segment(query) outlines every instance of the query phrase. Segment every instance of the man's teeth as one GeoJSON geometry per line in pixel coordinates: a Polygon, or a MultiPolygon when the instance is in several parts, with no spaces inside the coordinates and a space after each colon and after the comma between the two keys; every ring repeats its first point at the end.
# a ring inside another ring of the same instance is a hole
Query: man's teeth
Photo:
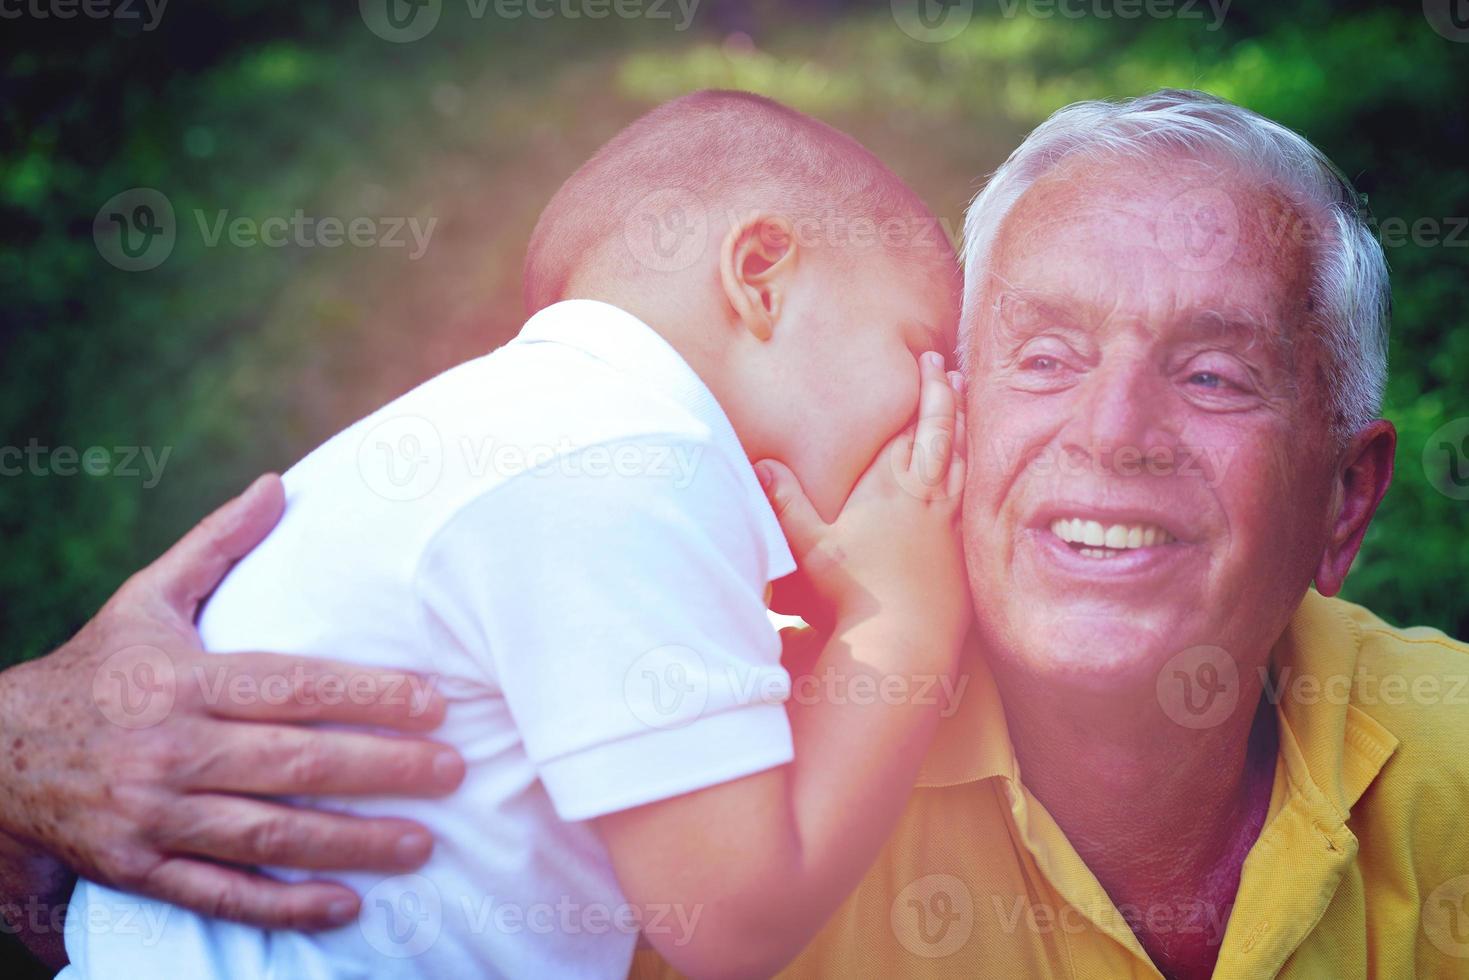
{"type": "Polygon", "coordinates": [[[1091,557],[1104,557],[1116,551],[1167,544],[1175,540],[1167,531],[1160,527],[1148,524],[1125,525],[1117,524],[1105,526],[1095,520],[1076,519],[1056,519],[1051,524],[1051,530],[1058,537],[1069,544],[1081,545],[1081,554],[1091,557]]]}

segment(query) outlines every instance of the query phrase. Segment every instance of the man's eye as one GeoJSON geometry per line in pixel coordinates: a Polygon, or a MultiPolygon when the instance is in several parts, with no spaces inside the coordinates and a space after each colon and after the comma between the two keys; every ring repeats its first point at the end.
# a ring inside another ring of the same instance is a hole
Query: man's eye
{"type": "Polygon", "coordinates": [[[1046,355],[1038,355],[1027,359],[1021,365],[1022,369],[1034,371],[1052,371],[1060,367],[1060,363],[1056,358],[1046,355]]]}
{"type": "Polygon", "coordinates": [[[1189,379],[1190,383],[1206,388],[1217,389],[1229,386],[1229,382],[1221,376],[1212,372],[1200,371],[1192,374],[1189,379]]]}

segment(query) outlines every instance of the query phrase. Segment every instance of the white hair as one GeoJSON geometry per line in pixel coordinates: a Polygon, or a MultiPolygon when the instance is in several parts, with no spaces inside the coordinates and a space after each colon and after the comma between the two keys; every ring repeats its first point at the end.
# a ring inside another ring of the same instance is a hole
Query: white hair
{"type": "Polygon", "coordinates": [[[1346,436],[1378,417],[1386,381],[1390,291],[1384,252],[1373,233],[1370,214],[1346,176],[1302,136],[1256,113],[1203,92],[1166,89],[1135,99],[1117,102],[1085,101],[1062,108],[1035,129],[996,171],[968,207],[964,228],[964,325],[959,342],[961,366],[967,370],[973,350],[971,318],[995,240],[1009,212],[1030,186],[1072,156],[1187,154],[1220,158],[1265,179],[1320,215],[1324,233],[1318,235],[1310,298],[1325,341],[1334,433],[1346,436]]]}

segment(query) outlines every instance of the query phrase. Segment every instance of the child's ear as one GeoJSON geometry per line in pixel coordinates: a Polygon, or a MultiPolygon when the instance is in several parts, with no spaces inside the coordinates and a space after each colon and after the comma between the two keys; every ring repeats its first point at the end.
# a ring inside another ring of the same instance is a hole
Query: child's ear
{"type": "Polygon", "coordinates": [[[759,340],[768,340],[772,336],[798,255],[798,246],[789,221],[782,217],[766,213],[757,213],[735,224],[724,239],[720,253],[720,275],[725,296],[736,319],[759,340]]]}

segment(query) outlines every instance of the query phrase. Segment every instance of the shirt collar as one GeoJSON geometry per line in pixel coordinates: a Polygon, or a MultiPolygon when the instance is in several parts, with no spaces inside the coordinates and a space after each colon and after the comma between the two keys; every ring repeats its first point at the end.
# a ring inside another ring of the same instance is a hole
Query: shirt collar
{"type": "MultiPolygon", "coordinates": [[[[1247,862],[1216,975],[1273,975],[1319,918],[1345,869],[1357,853],[1358,841],[1346,823],[1351,810],[1397,747],[1397,739],[1346,697],[1329,692],[1323,697],[1275,695],[1280,737],[1275,787],[1266,824],[1247,862]],[[1292,854],[1293,872],[1284,881],[1250,871],[1251,864],[1278,862],[1277,854],[1292,854]],[[1270,927],[1269,911],[1283,901],[1300,912],[1260,940],[1270,927]],[[1235,960],[1255,947],[1249,970],[1237,967],[1235,960]],[[1247,938],[1234,942],[1231,937],[1243,930],[1247,938]]],[[[935,742],[920,771],[919,787],[938,788],[996,779],[997,797],[1007,803],[1018,838],[1065,900],[1145,964],[1150,962],[1130,927],[1045,808],[1032,798],[1020,781],[1000,697],[986,663],[972,642],[965,655],[967,686],[960,694],[958,708],[940,723],[935,742]]],[[[1354,675],[1360,647],[1360,633],[1338,603],[1310,591],[1270,654],[1271,691],[1288,692],[1295,678],[1311,675],[1319,685],[1345,674],[1348,684],[1354,675]]]]}
{"type": "Polygon", "coordinates": [[[708,429],[713,444],[727,455],[759,521],[767,555],[767,576],[771,581],[795,571],[795,562],[775,515],[729,419],[708,387],[671,344],[649,325],[625,310],[604,302],[584,298],[557,302],[537,312],[526,323],[511,344],[556,343],[578,349],[674,401],[708,429]]]}
{"type": "MultiPolygon", "coordinates": [[[[1281,743],[1277,765],[1283,767],[1293,789],[1318,802],[1336,827],[1341,827],[1350,811],[1399,744],[1397,739],[1365,712],[1337,694],[1343,685],[1329,680],[1344,675],[1348,683],[1354,678],[1360,643],[1358,628],[1341,610],[1341,605],[1310,589],[1271,653],[1271,699],[1276,703],[1281,743]],[[1320,697],[1290,697],[1302,677],[1314,677],[1320,697]]],[[[933,788],[969,783],[1002,776],[1015,781],[1017,767],[1001,700],[992,673],[972,638],[966,649],[957,706],[940,723],[932,746],[920,770],[917,786],[933,788]]]]}
{"type": "Polygon", "coordinates": [[[1399,739],[1351,701],[1362,639],[1358,626],[1345,613],[1343,604],[1322,596],[1313,589],[1308,592],[1272,652],[1270,663],[1270,687],[1266,693],[1276,705],[1281,735],[1280,759],[1293,789],[1318,800],[1333,825],[1341,828],[1352,809],[1396,749],[1399,739]]]}

